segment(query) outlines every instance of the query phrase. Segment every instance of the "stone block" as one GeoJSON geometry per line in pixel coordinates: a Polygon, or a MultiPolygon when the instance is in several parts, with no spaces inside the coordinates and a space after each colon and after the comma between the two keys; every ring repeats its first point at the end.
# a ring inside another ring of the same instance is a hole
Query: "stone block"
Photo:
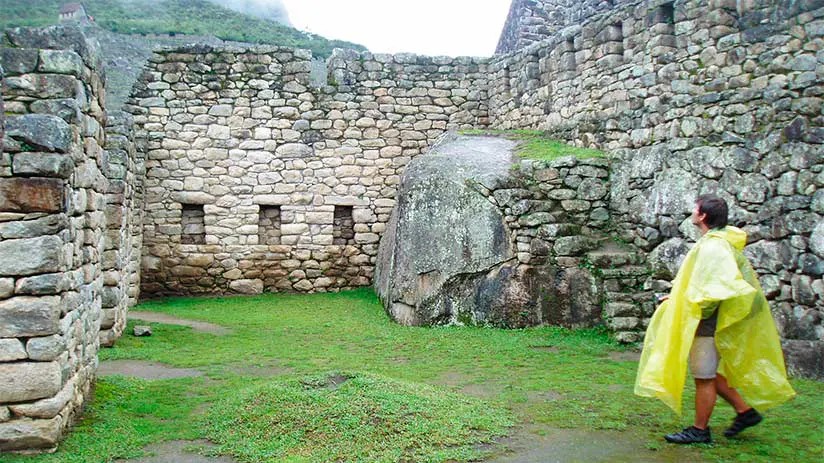
{"type": "Polygon", "coordinates": [[[9,297],[13,294],[14,290],[14,278],[0,278],[0,299],[4,299],[9,297]]]}
{"type": "Polygon", "coordinates": [[[20,340],[11,338],[13,339],[0,339],[0,362],[9,362],[28,358],[22,342],[20,340]]]}
{"type": "Polygon", "coordinates": [[[54,50],[42,49],[40,52],[40,59],[38,71],[45,73],[68,74],[78,77],[82,77],[84,65],[81,57],[75,52],[68,50],[54,50]]]}
{"type": "Polygon", "coordinates": [[[0,424],[0,451],[26,450],[35,449],[49,449],[56,446],[61,434],[63,419],[61,415],[48,420],[26,418],[11,420],[0,424]]]}
{"type": "Polygon", "coordinates": [[[56,272],[61,270],[61,260],[63,253],[63,241],[57,236],[50,235],[35,238],[0,241],[0,276],[17,276],[56,272]]]}
{"type": "Polygon", "coordinates": [[[52,273],[50,274],[36,275],[18,279],[15,286],[15,293],[19,295],[48,295],[60,293],[64,288],[64,284],[65,274],[59,273],[52,273]]]}
{"type": "Polygon", "coordinates": [[[67,153],[70,149],[73,140],[71,128],[67,122],[57,116],[42,114],[26,114],[7,118],[5,130],[8,137],[25,143],[31,147],[45,151],[67,153]]]}
{"type": "Polygon", "coordinates": [[[241,279],[230,282],[230,289],[236,292],[243,294],[259,294],[263,292],[263,281],[258,279],[241,279]]]}
{"type": "MultiPolygon", "coordinates": [[[[62,380],[61,365],[57,362],[19,362],[17,363],[0,364],[0,403],[23,402],[54,396],[62,389],[62,380]]],[[[0,435],[0,442],[4,441],[0,435]]]]}
{"type": "Polygon", "coordinates": [[[299,143],[286,143],[276,148],[275,152],[277,156],[284,158],[302,158],[312,156],[315,151],[310,146],[299,143]]]}
{"type": "Polygon", "coordinates": [[[75,378],[71,378],[55,396],[43,399],[30,403],[14,405],[9,406],[10,410],[17,416],[23,416],[33,418],[47,419],[55,417],[73,398],[75,392],[76,384],[75,378]]]}
{"type": "Polygon", "coordinates": [[[590,238],[582,236],[565,236],[557,239],[553,248],[557,256],[572,256],[579,255],[592,249],[595,247],[596,243],[590,238]]]}
{"type": "Polygon", "coordinates": [[[29,338],[26,344],[26,351],[30,360],[43,361],[49,361],[57,359],[67,348],[65,338],[57,334],[49,336],[29,338]]]}
{"type": "Polygon", "coordinates": [[[69,156],[55,153],[27,152],[24,152],[13,155],[12,171],[14,175],[46,177],[55,177],[64,179],[68,178],[72,171],[74,164],[69,156]]]}
{"type": "Polygon", "coordinates": [[[63,180],[51,178],[0,178],[0,212],[59,212],[63,210],[63,180]]]}
{"type": "Polygon", "coordinates": [[[38,57],[38,50],[25,48],[12,48],[4,47],[0,49],[0,63],[8,76],[12,75],[27,74],[34,71],[37,65],[38,57]]]}
{"type": "Polygon", "coordinates": [[[56,296],[36,297],[22,296],[0,301],[0,337],[6,338],[13,337],[25,337],[50,335],[58,333],[61,310],[60,297],[56,296]]]}

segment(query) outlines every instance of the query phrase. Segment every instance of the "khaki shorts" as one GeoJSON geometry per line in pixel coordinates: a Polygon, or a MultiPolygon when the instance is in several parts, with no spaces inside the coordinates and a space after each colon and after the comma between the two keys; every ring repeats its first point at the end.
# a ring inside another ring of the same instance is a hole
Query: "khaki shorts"
{"type": "Polygon", "coordinates": [[[696,379],[715,379],[720,357],[714,341],[714,337],[705,337],[695,336],[690,352],[689,361],[691,374],[696,379]]]}

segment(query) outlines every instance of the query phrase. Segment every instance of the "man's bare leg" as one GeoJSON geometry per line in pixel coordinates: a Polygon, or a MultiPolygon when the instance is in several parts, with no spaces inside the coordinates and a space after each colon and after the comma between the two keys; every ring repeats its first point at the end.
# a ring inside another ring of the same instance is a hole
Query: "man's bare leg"
{"type": "Polygon", "coordinates": [[[711,415],[717,398],[716,379],[695,379],[696,390],[695,397],[695,417],[694,426],[699,429],[707,429],[709,421],[711,415]]]}
{"type": "Polygon", "coordinates": [[[737,413],[743,413],[751,408],[734,388],[730,387],[726,379],[723,375],[718,374],[715,381],[715,387],[718,394],[734,408],[737,413]]]}

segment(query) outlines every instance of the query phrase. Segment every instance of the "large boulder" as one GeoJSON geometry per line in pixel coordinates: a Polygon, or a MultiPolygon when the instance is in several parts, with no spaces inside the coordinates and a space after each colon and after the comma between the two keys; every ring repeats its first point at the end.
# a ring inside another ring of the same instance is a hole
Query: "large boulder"
{"type": "Polygon", "coordinates": [[[380,245],[375,278],[376,290],[390,316],[399,323],[407,325],[423,325],[465,323],[512,327],[532,326],[547,323],[569,326],[591,326],[600,322],[599,290],[590,273],[577,268],[559,268],[550,263],[531,265],[519,262],[514,237],[505,220],[501,196],[496,194],[522,184],[517,169],[511,169],[514,143],[506,139],[447,135],[426,154],[411,161],[402,177],[396,206],[380,245]]]}
{"type": "Polygon", "coordinates": [[[376,289],[390,315],[401,324],[422,325],[457,321],[458,311],[439,296],[446,286],[465,286],[449,281],[457,279],[481,280],[503,263],[514,259],[515,254],[503,216],[496,206],[472,184],[480,184],[491,190],[508,179],[514,143],[508,140],[496,138],[447,135],[426,154],[411,161],[402,177],[397,204],[380,245],[375,280],[376,289]]]}

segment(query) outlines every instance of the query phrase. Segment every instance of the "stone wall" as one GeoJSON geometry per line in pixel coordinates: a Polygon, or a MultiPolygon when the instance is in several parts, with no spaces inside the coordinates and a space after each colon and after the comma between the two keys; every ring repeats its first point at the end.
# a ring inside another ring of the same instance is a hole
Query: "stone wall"
{"type": "Polygon", "coordinates": [[[6,73],[3,89],[6,116],[0,172],[0,450],[53,447],[76,417],[87,397],[95,376],[101,311],[101,260],[105,217],[104,210],[107,181],[101,171],[105,163],[103,152],[103,82],[94,48],[75,28],[55,27],[42,30],[14,29],[4,33],[0,61],[6,73]]]}
{"type": "Polygon", "coordinates": [[[609,159],[600,157],[580,159],[569,156],[550,161],[526,160],[520,162],[514,177],[514,185],[488,191],[489,198],[501,209],[516,244],[517,258],[525,273],[527,268],[546,268],[543,272],[548,278],[536,280],[536,286],[541,287],[541,319],[530,325],[545,324],[573,327],[590,327],[605,323],[622,343],[640,341],[645,318],[650,317],[654,309],[652,292],[643,285],[650,273],[644,253],[617,238],[609,205],[611,186],[611,164],[609,159]]]}
{"type": "Polygon", "coordinates": [[[626,2],[625,0],[513,0],[496,48],[495,54],[506,54],[519,50],[559,32],[568,27],[579,25],[597,13],[611,9],[626,2]]]}
{"type": "Polygon", "coordinates": [[[579,145],[604,148],[614,155],[610,208],[623,238],[649,253],[656,279],[646,283],[663,290],[694,235],[687,219],[697,193],[716,192],[732,203],[732,224],[743,225],[751,237],[746,252],[759,272],[792,364],[821,365],[824,335],[824,228],[822,224],[824,175],[822,98],[824,69],[824,1],[772,1],[692,0],[667,3],[656,1],[626,3],[514,53],[496,58],[492,65],[495,74],[491,85],[489,111],[493,128],[536,128],[579,145]]]}
{"type": "Polygon", "coordinates": [[[128,308],[136,304],[140,285],[140,258],[142,250],[142,230],[144,166],[134,144],[133,122],[131,114],[110,110],[107,114],[105,153],[108,168],[105,173],[108,179],[108,187],[106,193],[106,228],[102,258],[103,283],[102,298],[102,316],[100,338],[101,346],[111,346],[120,337],[125,327],[128,308]]]}
{"type": "Polygon", "coordinates": [[[446,130],[486,125],[486,63],[466,58],[434,58],[411,55],[378,55],[337,51],[328,61],[328,85],[313,86],[310,79],[311,57],[308,51],[274,47],[243,49],[199,47],[159,50],[152,59],[127,108],[134,115],[138,141],[146,152],[145,216],[142,288],[149,294],[173,294],[279,291],[322,291],[366,285],[371,283],[378,243],[395,202],[399,174],[410,159],[427,149],[430,143],[446,130]]]}

